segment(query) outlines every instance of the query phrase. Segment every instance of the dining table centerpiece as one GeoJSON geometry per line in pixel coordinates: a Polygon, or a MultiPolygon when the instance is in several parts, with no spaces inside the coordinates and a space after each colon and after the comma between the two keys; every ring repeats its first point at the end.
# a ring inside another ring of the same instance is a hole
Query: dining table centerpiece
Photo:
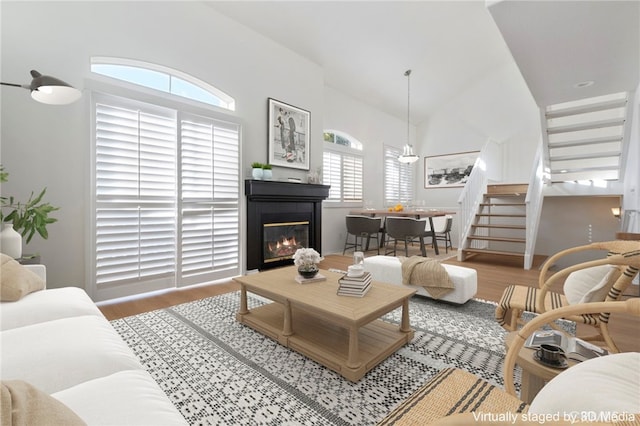
{"type": "Polygon", "coordinates": [[[305,279],[313,278],[319,271],[317,264],[323,259],[317,251],[312,248],[298,248],[293,256],[294,264],[298,269],[298,273],[305,279]]]}

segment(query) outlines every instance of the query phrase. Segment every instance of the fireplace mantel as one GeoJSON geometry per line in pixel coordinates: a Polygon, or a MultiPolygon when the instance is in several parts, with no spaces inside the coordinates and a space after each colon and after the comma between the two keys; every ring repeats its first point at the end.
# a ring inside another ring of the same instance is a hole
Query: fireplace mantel
{"type": "Polygon", "coordinates": [[[245,181],[245,194],[247,198],[247,270],[263,269],[292,264],[292,260],[288,259],[275,262],[265,263],[263,253],[265,243],[263,239],[263,223],[268,222],[272,217],[277,217],[283,220],[290,218],[297,220],[303,217],[309,221],[309,246],[322,253],[321,248],[322,203],[329,195],[330,185],[294,183],[290,182],[253,180],[249,179],[245,181]]]}
{"type": "Polygon", "coordinates": [[[245,180],[245,194],[249,200],[255,201],[266,200],[279,200],[322,201],[328,197],[330,185],[296,183],[279,181],[245,180]]]}

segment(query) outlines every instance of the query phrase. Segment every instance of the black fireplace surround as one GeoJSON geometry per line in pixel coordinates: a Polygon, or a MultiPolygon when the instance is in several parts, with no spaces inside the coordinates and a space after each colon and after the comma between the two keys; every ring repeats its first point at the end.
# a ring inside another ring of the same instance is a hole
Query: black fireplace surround
{"type": "Polygon", "coordinates": [[[246,246],[247,270],[262,270],[292,264],[293,260],[289,258],[266,262],[264,254],[265,246],[263,225],[278,222],[309,222],[308,246],[322,254],[321,245],[322,201],[328,197],[330,186],[326,185],[294,183],[275,181],[245,180],[245,194],[247,198],[247,242],[246,246]]]}

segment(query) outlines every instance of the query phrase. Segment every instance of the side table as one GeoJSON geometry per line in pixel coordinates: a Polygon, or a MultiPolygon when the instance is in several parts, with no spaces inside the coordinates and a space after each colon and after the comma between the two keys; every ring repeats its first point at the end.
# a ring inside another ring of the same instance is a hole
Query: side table
{"type": "Polygon", "coordinates": [[[17,262],[23,265],[32,264],[40,264],[41,262],[41,258],[39,254],[23,254],[22,257],[16,259],[17,262]]]}
{"type": "MultiPolygon", "coordinates": [[[[534,360],[535,349],[523,346],[518,355],[516,362],[522,369],[520,400],[530,404],[537,394],[548,381],[552,379],[564,370],[545,366],[534,360]]],[[[517,335],[517,331],[513,331],[508,334],[505,339],[505,344],[507,351],[517,335]]],[[[568,359],[569,369],[579,362],[568,359]]]]}

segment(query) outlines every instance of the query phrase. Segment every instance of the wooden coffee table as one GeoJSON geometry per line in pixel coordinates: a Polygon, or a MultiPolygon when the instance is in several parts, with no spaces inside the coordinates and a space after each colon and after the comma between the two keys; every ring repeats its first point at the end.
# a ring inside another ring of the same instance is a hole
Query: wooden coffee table
{"type": "Polygon", "coordinates": [[[368,293],[362,298],[337,295],[339,273],[323,270],[319,271],[328,280],[301,285],[295,281],[297,272],[295,267],[285,267],[234,278],[241,286],[241,302],[235,319],[259,332],[335,371],[351,381],[357,381],[378,364],[412,339],[415,333],[410,327],[408,302],[415,290],[399,286],[374,281],[368,293]],[[275,302],[249,310],[247,306],[247,292],[258,294],[275,302]],[[380,316],[402,306],[402,317],[400,326],[379,320],[380,316]]]}

